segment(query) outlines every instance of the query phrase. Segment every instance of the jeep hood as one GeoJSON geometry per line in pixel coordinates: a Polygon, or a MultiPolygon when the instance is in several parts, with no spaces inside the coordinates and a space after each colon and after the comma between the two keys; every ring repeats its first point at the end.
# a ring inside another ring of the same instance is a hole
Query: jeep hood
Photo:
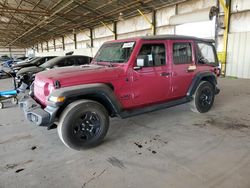
{"type": "Polygon", "coordinates": [[[50,82],[59,81],[62,88],[63,87],[84,84],[86,83],[103,82],[103,83],[107,81],[117,80],[124,72],[123,68],[119,67],[110,67],[91,64],[87,64],[89,65],[76,66],[66,67],[59,68],[41,72],[40,73],[36,75],[36,80],[42,80],[45,82],[50,82]]]}
{"type": "Polygon", "coordinates": [[[29,73],[30,74],[34,74],[40,72],[44,70],[44,68],[33,66],[31,67],[23,68],[17,72],[17,76],[29,73]]]}

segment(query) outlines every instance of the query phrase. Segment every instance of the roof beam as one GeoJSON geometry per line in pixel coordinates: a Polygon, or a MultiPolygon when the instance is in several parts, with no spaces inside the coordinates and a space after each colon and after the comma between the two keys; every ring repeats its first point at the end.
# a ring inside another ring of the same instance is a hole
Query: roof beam
{"type": "MultiPolygon", "coordinates": [[[[45,19],[39,22],[34,26],[32,27],[21,35],[14,40],[5,46],[13,44],[15,42],[19,39],[21,38],[35,29],[44,23],[46,21],[45,19]]],[[[51,18],[53,16],[60,12],[74,2],[74,0],[71,0],[69,1],[65,4],[50,15],[51,18]]]]}
{"type": "Polygon", "coordinates": [[[6,7],[2,8],[4,7],[0,7],[0,12],[7,13],[22,14],[30,14],[42,16],[50,16],[50,13],[46,11],[39,11],[24,9],[16,8],[6,7]]]}

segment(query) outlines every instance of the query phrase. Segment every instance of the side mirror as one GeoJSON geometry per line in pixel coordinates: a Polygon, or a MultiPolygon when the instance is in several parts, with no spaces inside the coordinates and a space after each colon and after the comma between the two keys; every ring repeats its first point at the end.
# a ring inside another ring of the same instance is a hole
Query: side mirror
{"type": "Polygon", "coordinates": [[[147,66],[149,61],[148,55],[139,55],[136,60],[136,67],[135,65],[134,70],[139,70],[143,67],[147,66]]]}
{"type": "Polygon", "coordinates": [[[146,64],[144,62],[146,61],[143,59],[137,58],[136,62],[136,66],[138,67],[142,67],[146,64]]]}

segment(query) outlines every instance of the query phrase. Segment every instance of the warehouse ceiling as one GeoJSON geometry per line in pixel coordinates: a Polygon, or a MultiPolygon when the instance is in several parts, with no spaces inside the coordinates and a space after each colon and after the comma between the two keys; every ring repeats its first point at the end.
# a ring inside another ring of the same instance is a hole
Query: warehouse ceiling
{"type": "Polygon", "coordinates": [[[165,6],[176,4],[186,0],[105,0],[58,0],[0,0],[0,46],[11,46],[28,47],[42,41],[45,41],[57,36],[62,36],[63,34],[81,31],[87,28],[93,28],[104,23],[110,23],[138,15],[137,9],[140,9],[143,13],[147,13],[165,6]]]}

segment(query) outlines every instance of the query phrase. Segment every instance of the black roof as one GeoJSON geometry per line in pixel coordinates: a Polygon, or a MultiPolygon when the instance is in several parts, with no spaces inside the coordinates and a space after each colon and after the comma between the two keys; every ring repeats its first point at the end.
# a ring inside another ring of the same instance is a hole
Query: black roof
{"type": "Polygon", "coordinates": [[[207,39],[199,38],[191,36],[179,35],[156,35],[152,36],[145,36],[137,37],[142,39],[145,40],[192,40],[204,42],[210,43],[214,43],[216,42],[212,39],[207,39]]]}

